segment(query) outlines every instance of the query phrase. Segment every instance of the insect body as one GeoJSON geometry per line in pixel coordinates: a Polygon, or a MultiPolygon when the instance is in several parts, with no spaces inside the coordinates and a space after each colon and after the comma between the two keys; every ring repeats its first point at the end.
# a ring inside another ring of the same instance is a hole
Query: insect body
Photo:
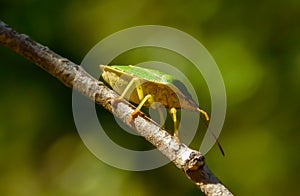
{"type": "Polygon", "coordinates": [[[184,109],[194,111],[198,111],[205,115],[206,120],[210,120],[208,114],[203,110],[198,107],[191,97],[185,86],[181,82],[170,75],[156,70],[138,67],[129,65],[130,66],[124,66],[118,65],[110,66],[100,65],[100,69],[103,71],[102,76],[105,81],[117,92],[122,96],[119,98],[125,98],[134,103],[139,104],[137,108],[132,114],[133,118],[140,110],[142,106],[150,107],[154,102],[158,102],[170,109],[171,116],[174,122],[174,136],[178,139],[177,119],[176,114],[176,109],[184,109]],[[130,91],[129,97],[126,97],[126,94],[130,91]],[[132,91],[132,86],[134,88],[132,91]]]}

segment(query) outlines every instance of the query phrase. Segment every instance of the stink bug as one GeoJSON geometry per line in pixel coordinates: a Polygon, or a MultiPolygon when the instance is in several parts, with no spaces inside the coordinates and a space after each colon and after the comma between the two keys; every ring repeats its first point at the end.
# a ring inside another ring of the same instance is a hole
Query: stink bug
{"type": "MultiPolygon", "coordinates": [[[[157,70],[139,67],[130,65],[126,66],[122,65],[114,65],[112,66],[100,65],[100,69],[102,70],[102,77],[116,92],[120,94],[120,99],[124,98],[138,105],[135,111],[131,114],[132,118],[136,117],[142,107],[150,107],[155,102],[159,102],[165,107],[169,109],[174,125],[174,135],[175,139],[179,140],[178,135],[178,125],[176,113],[177,109],[182,109],[201,112],[207,121],[209,120],[208,114],[197,105],[182,82],[170,75],[157,70]],[[134,87],[133,91],[129,90],[134,87]],[[129,96],[126,95],[130,92],[131,92],[129,96]]],[[[218,142],[217,143],[221,150],[224,155],[223,151],[218,142]]],[[[160,111],[160,116],[162,120],[162,114],[160,111]]]]}

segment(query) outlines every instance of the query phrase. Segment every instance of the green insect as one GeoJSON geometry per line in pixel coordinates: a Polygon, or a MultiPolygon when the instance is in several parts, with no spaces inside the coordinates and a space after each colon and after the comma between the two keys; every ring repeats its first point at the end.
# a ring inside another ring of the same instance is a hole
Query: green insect
{"type": "MultiPolygon", "coordinates": [[[[118,99],[120,100],[124,98],[139,105],[131,115],[131,120],[137,116],[143,106],[148,107],[155,107],[157,102],[168,108],[174,123],[174,138],[179,141],[178,134],[178,127],[177,114],[176,116],[177,109],[183,109],[200,112],[204,115],[205,119],[201,118],[207,127],[205,120],[209,122],[209,117],[207,113],[198,106],[192,98],[184,84],[170,75],[157,70],[139,67],[130,65],[126,66],[122,65],[116,65],[110,66],[100,65],[100,69],[102,70],[102,77],[115,91],[121,95],[118,99]]],[[[225,155],[223,150],[217,138],[211,130],[211,132],[223,156],[225,155]]],[[[161,124],[164,122],[162,111],[158,108],[161,124]]]]}
{"type": "MultiPolygon", "coordinates": [[[[170,75],[157,70],[150,69],[134,66],[124,66],[118,65],[110,66],[100,65],[100,69],[102,70],[102,78],[117,92],[121,94],[120,98],[125,98],[134,103],[139,104],[135,111],[130,116],[135,117],[143,106],[150,107],[154,102],[158,102],[167,108],[169,108],[172,119],[174,123],[174,137],[178,139],[178,125],[176,113],[177,109],[184,109],[193,111],[197,111],[205,115],[206,120],[210,120],[208,114],[203,110],[198,107],[191,97],[184,84],[170,75]],[[125,97],[132,87],[136,88],[131,92],[130,97],[125,97]]],[[[161,122],[162,120],[162,113],[160,112],[161,122]]]]}
{"type": "MultiPolygon", "coordinates": [[[[112,66],[100,65],[100,69],[102,70],[102,77],[115,91],[121,95],[118,99],[120,100],[124,98],[139,105],[131,115],[131,120],[137,116],[143,106],[148,107],[156,107],[154,103],[159,103],[169,109],[174,125],[174,138],[179,141],[178,134],[178,127],[177,114],[176,116],[177,109],[182,109],[199,112],[203,114],[206,121],[209,121],[209,117],[207,113],[198,106],[192,98],[184,84],[172,76],[157,70],[139,67],[130,65],[126,66],[122,65],[114,65],[112,66]]],[[[224,156],[224,152],[213,132],[211,132],[214,137],[221,152],[224,156]]],[[[164,122],[162,111],[158,108],[161,124],[164,122]]],[[[203,123],[207,126],[206,122],[203,123]]]]}

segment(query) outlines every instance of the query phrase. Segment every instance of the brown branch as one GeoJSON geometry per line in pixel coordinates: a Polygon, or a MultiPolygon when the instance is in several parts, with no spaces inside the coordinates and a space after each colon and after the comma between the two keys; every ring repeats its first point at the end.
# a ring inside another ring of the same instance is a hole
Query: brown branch
{"type": "MultiPolygon", "coordinates": [[[[67,86],[75,89],[93,101],[102,106],[132,128],[132,124],[128,123],[128,119],[133,111],[135,107],[126,101],[116,104],[116,107],[112,107],[113,101],[109,102],[108,99],[120,96],[107,87],[101,82],[97,80],[84,71],[81,66],[75,64],[69,60],[60,56],[52,51],[48,48],[34,41],[24,34],[20,34],[4,23],[5,22],[0,21],[0,43],[33,62],[58,79],[67,86]]],[[[166,131],[159,126],[151,119],[144,115],[140,115],[133,120],[135,127],[133,127],[138,133],[151,143],[159,150],[179,168],[186,173],[189,179],[193,181],[206,195],[232,195],[232,194],[209,169],[205,162],[204,156],[200,152],[190,149],[184,144],[177,141],[166,131]]]]}

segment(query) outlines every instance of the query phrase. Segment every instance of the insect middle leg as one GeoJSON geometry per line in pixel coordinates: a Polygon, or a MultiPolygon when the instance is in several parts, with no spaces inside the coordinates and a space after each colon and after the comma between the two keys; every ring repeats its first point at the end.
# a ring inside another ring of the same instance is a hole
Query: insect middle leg
{"type": "Polygon", "coordinates": [[[138,79],[136,78],[134,79],[133,79],[136,85],[136,89],[138,96],[139,100],[141,101],[135,110],[131,115],[132,118],[135,118],[138,114],[143,106],[148,100],[151,106],[154,102],[153,96],[150,94],[149,94],[145,96],[144,97],[144,92],[142,86],[142,85],[138,79]]]}
{"type": "Polygon", "coordinates": [[[137,79],[134,80],[134,81],[136,85],[136,89],[140,102],[136,109],[135,110],[131,115],[131,117],[130,121],[137,116],[144,104],[148,101],[151,108],[152,106],[154,109],[158,109],[159,114],[160,118],[160,124],[163,125],[164,121],[163,113],[161,108],[155,104],[154,103],[154,97],[150,94],[146,94],[148,95],[144,96],[144,92],[141,84],[139,80],[137,79]]]}
{"type": "MultiPolygon", "coordinates": [[[[126,95],[132,86],[135,85],[136,93],[137,91],[138,98],[140,101],[139,105],[137,107],[134,112],[131,113],[131,117],[128,119],[131,124],[133,119],[133,118],[137,117],[137,116],[139,113],[144,104],[148,101],[150,106],[154,108],[157,108],[151,104],[155,103],[154,102],[154,99],[152,95],[150,94],[144,96],[144,93],[141,82],[140,81],[138,78],[133,78],[128,84],[124,90],[121,95],[118,99],[122,99],[125,98],[126,95]]],[[[159,114],[160,116],[160,120],[161,124],[164,122],[163,113],[161,109],[161,108],[158,107],[159,114]]]]}

